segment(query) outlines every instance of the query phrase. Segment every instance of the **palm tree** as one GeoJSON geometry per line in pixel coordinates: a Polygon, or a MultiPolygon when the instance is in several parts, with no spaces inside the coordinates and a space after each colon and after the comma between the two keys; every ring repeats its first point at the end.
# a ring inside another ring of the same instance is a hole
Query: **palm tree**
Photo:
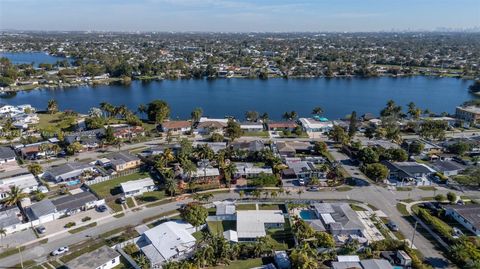
{"type": "Polygon", "coordinates": [[[24,191],[20,188],[16,186],[12,185],[11,187],[10,185],[10,190],[6,192],[7,196],[8,197],[4,199],[5,204],[9,206],[15,205],[18,204],[19,201],[28,196],[27,195],[27,194],[23,192],[24,191]]]}
{"type": "Polygon", "coordinates": [[[176,195],[177,188],[176,183],[173,178],[167,178],[165,184],[165,189],[172,197],[176,195]]]}
{"type": "Polygon", "coordinates": [[[141,114],[145,114],[147,111],[147,106],[143,104],[140,104],[137,109],[138,113],[141,114]]]}
{"type": "Polygon", "coordinates": [[[253,196],[257,199],[259,199],[261,195],[261,191],[259,190],[254,190],[252,193],[253,196]]]}
{"type": "Polygon", "coordinates": [[[243,199],[245,195],[245,191],[244,190],[240,190],[238,194],[239,194],[240,199],[243,199]]]}
{"type": "Polygon", "coordinates": [[[260,117],[260,118],[264,124],[268,123],[269,117],[269,116],[267,112],[263,113],[260,117]]]}
{"type": "Polygon", "coordinates": [[[271,198],[276,198],[278,195],[279,194],[275,191],[272,191],[270,194],[271,198]]]}
{"type": "Polygon", "coordinates": [[[303,194],[303,190],[299,189],[297,192],[297,193],[300,199],[302,192],[303,194]]]}
{"type": "Polygon", "coordinates": [[[321,107],[318,106],[316,107],[312,110],[312,114],[315,115],[319,116],[319,115],[323,114],[324,111],[323,110],[321,107]]]}
{"type": "Polygon", "coordinates": [[[47,104],[47,110],[50,114],[54,114],[54,113],[58,112],[58,104],[56,100],[54,99],[50,99],[47,104]]]}
{"type": "MultiPolygon", "coordinates": [[[[231,163],[223,168],[223,170],[225,178],[227,181],[228,182],[233,178],[234,174],[237,172],[237,168],[235,164],[231,162],[231,163]]],[[[229,185],[228,183],[227,184],[229,185]]]]}
{"type": "Polygon", "coordinates": [[[263,193],[263,194],[265,197],[265,199],[267,199],[270,193],[268,190],[265,190],[263,193]]]}
{"type": "Polygon", "coordinates": [[[108,118],[111,118],[113,115],[115,111],[115,107],[111,104],[106,102],[102,102],[100,105],[100,107],[106,114],[108,118]]]}

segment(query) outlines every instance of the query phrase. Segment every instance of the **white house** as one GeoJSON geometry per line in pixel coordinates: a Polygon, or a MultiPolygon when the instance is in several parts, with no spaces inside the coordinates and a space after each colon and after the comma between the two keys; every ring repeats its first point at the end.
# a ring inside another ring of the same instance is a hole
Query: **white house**
{"type": "Polygon", "coordinates": [[[303,128],[306,132],[321,132],[321,133],[330,131],[333,127],[333,123],[330,121],[320,121],[310,118],[300,118],[299,120],[303,128]]]}
{"type": "Polygon", "coordinates": [[[266,228],[283,227],[285,222],[285,218],[281,210],[243,210],[241,211],[237,211],[237,221],[236,221],[238,241],[253,241],[260,237],[266,236],[266,228]]]}
{"type": "Polygon", "coordinates": [[[19,188],[25,193],[30,193],[37,190],[38,188],[38,183],[34,176],[31,174],[26,174],[22,175],[18,175],[16,176],[3,179],[0,179],[0,199],[3,199],[7,197],[7,193],[10,189],[10,186],[15,186],[19,188]]]}
{"type": "Polygon", "coordinates": [[[5,229],[6,234],[8,234],[25,229],[29,227],[29,224],[22,223],[22,215],[20,212],[19,208],[15,206],[12,207],[0,209],[0,227],[4,229],[5,229]]]}
{"type": "Polygon", "coordinates": [[[182,259],[187,257],[193,253],[196,241],[196,240],[191,234],[195,232],[195,228],[191,224],[181,221],[168,221],[144,232],[141,236],[140,240],[137,241],[137,245],[148,259],[152,267],[158,266],[168,261],[173,261],[182,259]]]}
{"type": "Polygon", "coordinates": [[[71,269],[110,269],[114,268],[120,264],[120,255],[118,252],[107,246],[103,246],[93,251],[83,254],[65,264],[66,268],[71,269]]]}
{"type": "Polygon", "coordinates": [[[145,192],[152,191],[156,189],[156,186],[154,182],[151,178],[146,178],[142,179],[130,181],[125,182],[120,184],[125,197],[129,197],[141,195],[145,192]]]}
{"type": "Polygon", "coordinates": [[[264,128],[263,123],[257,122],[241,122],[240,124],[240,128],[246,132],[259,132],[263,131],[264,128]]]}
{"type": "Polygon", "coordinates": [[[237,178],[242,177],[249,178],[253,178],[258,176],[263,173],[264,174],[269,174],[269,175],[273,174],[272,168],[268,167],[257,167],[252,163],[235,163],[237,170],[235,173],[234,177],[237,178]]]}

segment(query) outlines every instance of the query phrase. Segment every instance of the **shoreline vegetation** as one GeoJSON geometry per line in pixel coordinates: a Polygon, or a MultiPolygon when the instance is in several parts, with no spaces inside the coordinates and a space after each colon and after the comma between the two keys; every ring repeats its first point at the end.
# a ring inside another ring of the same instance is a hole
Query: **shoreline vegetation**
{"type": "MultiPolygon", "coordinates": [[[[290,77],[274,76],[266,78],[260,78],[240,76],[233,76],[225,78],[212,77],[212,78],[165,78],[161,76],[140,76],[116,78],[117,77],[111,77],[103,79],[91,79],[87,81],[77,82],[69,81],[71,82],[60,82],[44,84],[33,84],[10,86],[0,88],[0,93],[11,93],[23,91],[28,91],[40,89],[54,89],[73,88],[85,86],[93,86],[102,85],[119,84],[128,85],[134,80],[147,82],[152,81],[156,81],[169,80],[173,81],[178,80],[205,80],[230,79],[256,79],[260,80],[277,79],[290,79],[294,80],[311,79],[353,79],[357,78],[366,79],[373,79],[382,77],[399,78],[404,78],[418,76],[441,78],[456,78],[466,80],[476,80],[472,77],[465,77],[449,75],[440,75],[412,74],[404,75],[382,74],[383,75],[369,76],[369,77],[354,75],[319,76],[292,76],[290,77]]],[[[473,94],[480,97],[480,92],[470,92],[473,94]]]]}

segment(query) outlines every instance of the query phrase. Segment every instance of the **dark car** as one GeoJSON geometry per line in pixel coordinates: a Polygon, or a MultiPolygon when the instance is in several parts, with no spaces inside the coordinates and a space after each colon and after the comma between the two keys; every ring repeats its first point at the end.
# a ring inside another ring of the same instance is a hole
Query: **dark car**
{"type": "Polygon", "coordinates": [[[126,202],[126,201],[125,197],[121,197],[119,198],[115,201],[119,204],[125,204],[126,202]]]}
{"type": "Polygon", "coordinates": [[[396,223],[392,221],[390,221],[386,224],[389,229],[393,231],[399,231],[399,229],[396,223]]]}
{"type": "Polygon", "coordinates": [[[105,205],[101,205],[97,207],[97,211],[102,212],[104,212],[108,210],[108,209],[105,205]]]}

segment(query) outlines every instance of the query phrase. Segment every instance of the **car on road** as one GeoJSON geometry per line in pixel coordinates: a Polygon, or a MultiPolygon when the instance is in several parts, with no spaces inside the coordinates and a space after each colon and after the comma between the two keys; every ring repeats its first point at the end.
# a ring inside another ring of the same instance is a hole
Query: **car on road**
{"type": "Polygon", "coordinates": [[[36,226],[36,231],[40,234],[44,234],[46,232],[46,228],[42,225],[37,227],[36,226]]]}
{"type": "Polygon", "coordinates": [[[318,187],[313,186],[308,188],[307,187],[307,191],[312,192],[316,192],[320,191],[320,188],[318,187]]]}
{"type": "Polygon", "coordinates": [[[452,238],[457,239],[463,235],[463,232],[459,229],[457,227],[453,227],[452,232],[452,238]]]}
{"type": "Polygon", "coordinates": [[[119,198],[115,201],[119,204],[125,204],[126,202],[126,201],[125,197],[121,197],[119,198]]]}
{"type": "Polygon", "coordinates": [[[305,180],[301,178],[297,180],[299,181],[298,182],[300,186],[304,186],[305,184],[305,180]]]}
{"type": "Polygon", "coordinates": [[[103,205],[101,205],[97,207],[97,211],[100,212],[106,212],[108,210],[107,206],[103,205]]]}
{"type": "Polygon", "coordinates": [[[51,253],[52,256],[56,256],[61,255],[69,251],[69,248],[66,246],[62,247],[61,247],[55,250],[51,253]]]}
{"type": "Polygon", "coordinates": [[[389,229],[393,231],[399,231],[398,225],[394,222],[392,221],[390,221],[386,224],[389,229]]]}

